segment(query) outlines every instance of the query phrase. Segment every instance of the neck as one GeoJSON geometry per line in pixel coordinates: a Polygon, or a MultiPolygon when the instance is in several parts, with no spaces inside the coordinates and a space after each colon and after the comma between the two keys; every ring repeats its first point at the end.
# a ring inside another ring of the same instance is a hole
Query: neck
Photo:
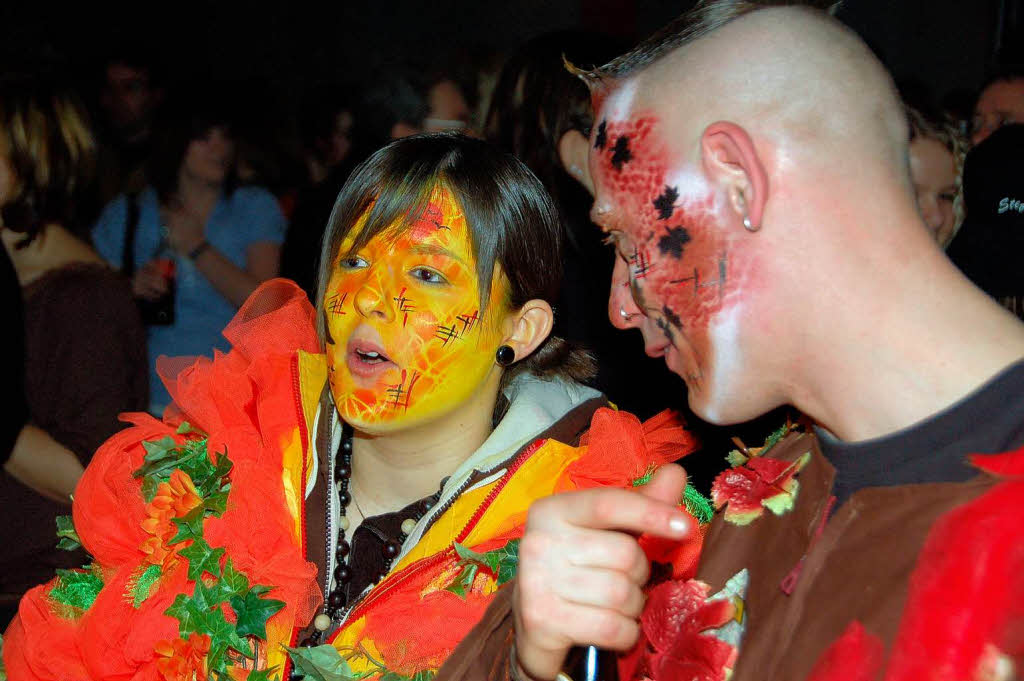
{"type": "Polygon", "coordinates": [[[496,386],[489,399],[480,394],[468,400],[467,407],[435,422],[397,432],[374,436],[356,430],[353,445],[352,495],[359,498],[359,507],[370,516],[398,510],[437,491],[443,478],[450,476],[483,444],[492,431],[491,418],[497,394],[496,386]]]}
{"type": "Polygon", "coordinates": [[[22,249],[15,246],[25,237],[21,234],[5,229],[0,234],[21,285],[26,286],[50,271],[75,262],[101,263],[99,256],[87,245],[58,224],[48,224],[42,228],[36,238],[22,249]]]}
{"type": "Polygon", "coordinates": [[[818,287],[805,280],[802,285],[831,293],[815,297],[811,308],[801,310],[803,329],[797,334],[803,350],[790,349],[791,402],[841,439],[859,441],[888,435],[931,417],[960,401],[1010,364],[1024,357],[1024,325],[966,280],[932,242],[920,224],[910,224],[911,230],[891,220],[893,240],[858,254],[858,258],[826,258],[816,272],[826,277],[818,287]]]}
{"type": "Polygon", "coordinates": [[[222,184],[206,182],[194,176],[183,169],[179,174],[177,190],[178,199],[185,205],[201,215],[207,215],[219,198],[222,190],[222,184]]]}

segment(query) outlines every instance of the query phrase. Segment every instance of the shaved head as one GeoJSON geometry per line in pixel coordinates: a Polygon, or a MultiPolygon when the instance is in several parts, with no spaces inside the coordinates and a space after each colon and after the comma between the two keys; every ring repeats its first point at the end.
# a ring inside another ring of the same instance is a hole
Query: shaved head
{"type": "Polygon", "coordinates": [[[686,381],[692,408],[709,421],[732,422],[748,419],[784,402],[799,402],[804,390],[794,377],[808,360],[808,337],[818,332],[796,313],[841,305],[842,294],[834,288],[873,277],[870,270],[915,244],[927,249],[929,235],[916,214],[907,158],[908,135],[905,114],[888,73],[858,36],[822,11],[801,7],[758,8],[747,2],[706,3],[672,36],[661,36],[598,71],[584,75],[593,88],[596,116],[589,160],[596,190],[592,217],[617,244],[619,255],[608,313],[617,326],[640,326],[650,355],[665,355],[667,364],[686,381]],[[808,290],[822,294],[806,302],[808,290]]]}

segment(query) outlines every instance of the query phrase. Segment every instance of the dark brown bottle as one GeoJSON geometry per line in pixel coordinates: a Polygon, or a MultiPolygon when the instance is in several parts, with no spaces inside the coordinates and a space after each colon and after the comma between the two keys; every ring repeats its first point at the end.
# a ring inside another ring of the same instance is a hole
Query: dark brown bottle
{"type": "Polygon", "coordinates": [[[618,668],[618,655],[614,651],[604,650],[594,646],[576,646],[569,651],[559,681],[565,681],[566,677],[572,681],[619,681],[618,668]]]}
{"type": "Polygon", "coordinates": [[[165,248],[162,241],[161,250],[157,253],[152,262],[158,267],[165,280],[167,287],[165,292],[158,298],[153,300],[139,299],[138,303],[143,322],[148,325],[173,325],[175,318],[176,279],[176,265],[169,248],[165,248]]]}

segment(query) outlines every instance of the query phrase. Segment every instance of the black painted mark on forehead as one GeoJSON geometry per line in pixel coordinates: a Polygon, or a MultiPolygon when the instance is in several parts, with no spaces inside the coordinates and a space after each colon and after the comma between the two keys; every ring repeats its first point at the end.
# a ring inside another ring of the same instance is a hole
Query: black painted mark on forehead
{"type": "Polygon", "coordinates": [[[664,191],[652,202],[659,215],[659,219],[664,220],[670,219],[674,211],[674,205],[679,196],[677,188],[666,185],[664,191]]]}
{"type": "Polygon", "coordinates": [[[597,129],[597,133],[595,137],[594,147],[598,149],[605,149],[607,142],[607,126],[606,121],[602,121],[597,129]]]}
{"type": "Polygon", "coordinates": [[[618,137],[614,146],[611,161],[612,165],[616,170],[621,171],[623,165],[633,159],[629,146],[629,138],[625,135],[618,137]]]}
{"type": "Polygon", "coordinates": [[[670,255],[676,259],[681,259],[685,245],[691,241],[691,237],[685,227],[680,226],[676,227],[668,227],[665,235],[660,238],[658,242],[659,251],[664,255],[670,255]]]}

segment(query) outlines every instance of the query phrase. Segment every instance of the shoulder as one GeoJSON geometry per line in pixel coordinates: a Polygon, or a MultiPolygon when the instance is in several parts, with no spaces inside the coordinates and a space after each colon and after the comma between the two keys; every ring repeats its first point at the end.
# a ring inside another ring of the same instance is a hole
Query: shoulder
{"type": "Polygon", "coordinates": [[[89,263],[75,263],[54,272],[43,285],[43,297],[55,310],[59,319],[79,330],[83,327],[94,328],[122,327],[127,324],[137,322],[137,312],[128,281],[118,273],[105,265],[89,263]]]}
{"type": "Polygon", "coordinates": [[[226,200],[233,210],[249,212],[267,212],[280,214],[279,204],[275,196],[264,188],[256,186],[244,186],[236,189],[226,200]]]}

